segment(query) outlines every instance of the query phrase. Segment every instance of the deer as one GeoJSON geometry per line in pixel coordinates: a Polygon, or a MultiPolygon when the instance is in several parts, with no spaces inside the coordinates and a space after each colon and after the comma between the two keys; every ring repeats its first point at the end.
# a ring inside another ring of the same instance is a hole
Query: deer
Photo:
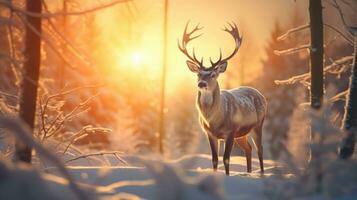
{"type": "Polygon", "coordinates": [[[187,32],[189,22],[187,22],[182,38],[181,43],[178,39],[178,48],[188,59],[186,63],[190,71],[197,74],[197,90],[196,107],[198,111],[200,126],[207,136],[211,150],[213,171],[217,171],[218,163],[218,140],[224,140],[225,145],[224,150],[223,161],[226,175],[229,176],[229,165],[231,152],[235,142],[244,152],[246,158],[247,172],[250,173],[252,169],[251,163],[252,157],[252,148],[248,139],[249,132],[253,132],[251,135],[258,155],[260,167],[260,172],[264,174],[262,135],[262,127],[266,114],[267,106],[267,102],[264,96],[256,89],[252,87],[244,86],[228,90],[221,90],[217,80],[220,74],[225,72],[230,59],[237,53],[242,43],[242,38],[235,23],[228,23],[228,28],[224,27],[223,31],[229,33],[233,38],[235,42],[235,48],[231,54],[227,57],[222,59],[222,52],[220,49],[220,55],[217,61],[213,62],[210,56],[210,66],[205,68],[203,56],[200,61],[197,59],[194,47],[191,55],[187,49],[187,44],[191,41],[201,36],[202,34],[195,36],[193,34],[202,29],[199,24],[193,28],[190,32],[187,32]]]}

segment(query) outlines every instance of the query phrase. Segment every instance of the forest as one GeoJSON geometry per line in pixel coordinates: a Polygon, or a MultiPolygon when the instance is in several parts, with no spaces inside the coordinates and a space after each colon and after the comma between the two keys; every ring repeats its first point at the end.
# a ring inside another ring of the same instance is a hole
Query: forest
{"type": "Polygon", "coordinates": [[[312,200],[351,200],[357,198],[357,155],[355,148],[357,129],[357,0],[167,0],[0,0],[0,200],[45,200],[49,199],[84,200],[140,199],[167,200],[251,200],[287,199],[312,200]]]}

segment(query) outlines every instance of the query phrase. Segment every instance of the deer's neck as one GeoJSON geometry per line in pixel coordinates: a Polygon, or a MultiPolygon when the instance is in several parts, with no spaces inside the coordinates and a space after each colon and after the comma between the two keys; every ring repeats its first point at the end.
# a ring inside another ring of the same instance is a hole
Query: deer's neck
{"type": "Polygon", "coordinates": [[[215,116],[219,115],[220,107],[220,89],[218,83],[216,83],[216,86],[214,90],[210,91],[198,91],[197,102],[197,106],[200,113],[201,117],[205,118],[207,122],[212,120],[216,117],[215,116]]]}

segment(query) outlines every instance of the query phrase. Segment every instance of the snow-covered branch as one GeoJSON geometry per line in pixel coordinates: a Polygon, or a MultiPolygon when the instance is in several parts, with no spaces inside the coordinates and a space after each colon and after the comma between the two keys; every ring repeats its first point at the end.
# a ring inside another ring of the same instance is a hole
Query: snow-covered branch
{"type": "Polygon", "coordinates": [[[57,158],[57,156],[52,153],[52,152],[48,150],[41,144],[35,140],[33,138],[30,133],[29,127],[25,124],[18,120],[14,118],[12,118],[0,116],[0,122],[1,128],[4,128],[10,131],[14,134],[17,139],[22,141],[26,144],[31,146],[35,149],[37,153],[43,156],[51,162],[57,167],[59,171],[68,181],[68,183],[70,187],[76,195],[77,195],[78,199],[84,200],[87,199],[87,196],[80,188],[64,166],[61,160],[57,158]]]}
{"type": "MultiPolygon", "coordinates": [[[[89,135],[89,134],[98,133],[102,133],[106,134],[111,132],[112,131],[111,129],[99,127],[86,126],[81,129],[81,130],[74,134],[66,141],[64,142],[68,142],[68,143],[63,153],[64,154],[68,151],[69,147],[75,142],[89,135]]],[[[64,143],[62,142],[58,144],[61,145],[59,144],[64,143]]]]}
{"type": "Polygon", "coordinates": [[[348,90],[344,90],[346,91],[341,92],[333,97],[327,100],[329,101],[326,102],[330,103],[333,103],[337,101],[344,100],[345,100],[348,93],[348,90]]]}
{"type": "Polygon", "coordinates": [[[290,29],[285,33],[277,38],[278,41],[280,41],[284,40],[288,38],[290,34],[303,30],[307,29],[311,26],[309,24],[305,24],[307,25],[303,25],[295,28],[290,29]]]}
{"type": "Polygon", "coordinates": [[[304,45],[294,48],[283,50],[274,50],[274,53],[279,56],[283,55],[287,55],[299,52],[303,50],[311,48],[312,47],[308,44],[304,45]]]}
{"type": "MultiPolygon", "coordinates": [[[[286,32],[277,38],[278,41],[281,41],[286,39],[292,34],[296,32],[298,32],[309,28],[311,26],[308,24],[294,28],[290,29],[286,32]]],[[[352,46],[353,46],[353,40],[347,36],[335,27],[329,24],[325,23],[323,25],[328,28],[332,30],[338,34],[343,38],[352,46]]]]}
{"type": "Polygon", "coordinates": [[[51,101],[55,99],[78,91],[83,89],[92,88],[97,88],[101,85],[90,85],[78,87],[52,95],[43,95],[39,102],[40,106],[39,116],[41,120],[41,132],[43,132],[42,137],[42,141],[56,134],[61,129],[65,122],[72,119],[77,116],[81,113],[85,112],[88,110],[87,106],[90,101],[98,95],[96,95],[89,98],[81,103],[73,109],[68,114],[64,114],[61,108],[64,102],[57,102],[57,104],[53,110],[57,110],[57,116],[49,122],[47,121],[48,115],[47,110],[51,101]]]}
{"type": "MultiPolygon", "coordinates": [[[[298,83],[303,83],[308,81],[311,77],[310,78],[310,73],[304,73],[306,74],[297,75],[285,80],[274,80],[275,84],[280,85],[286,85],[298,83]]],[[[335,68],[341,66],[349,64],[353,61],[353,56],[347,56],[335,61],[330,65],[324,68],[324,73],[331,72],[331,70],[333,74],[335,68]]]]}
{"type": "Polygon", "coordinates": [[[126,161],[119,156],[118,155],[118,154],[122,154],[122,152],[118,151],[113,151],[109,152],[103,152],[93,153],[81,155],[77,157],[67,160],[64,163],[66,164],[70,162],[74,162],[73,161],[81,159],[90,157],[97,156],[111,155],[115,156],[116,159],[126,165],[129,164],[126,161]]]}

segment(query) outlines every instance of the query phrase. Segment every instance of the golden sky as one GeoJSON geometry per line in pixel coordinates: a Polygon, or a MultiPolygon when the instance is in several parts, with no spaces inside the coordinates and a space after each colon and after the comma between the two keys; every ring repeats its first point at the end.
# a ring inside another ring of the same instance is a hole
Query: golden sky
{"type": "MultiPolygon", "coordinates": [[[[186,57],[177,49],[177,39],[181,36],[186,23],[189,19],[192,25],[199,23],[205,27],[202,31],[203,35],[188,46],[191,50],[194,46],[198,56],[203,56],[207,64],[209,57],[216,58],[219,54],[219,48],[223,50],[223,55],[229,54],[234,48],[234,42],[229,34],[221,30],[227,22],[236,22],[244,39],[240,50],[234,59],[234,64],[228,65],[229,68],[233,68],[240,63],[240,54],[245,51],[244,64],[246,71],[246,79],[251,79],[259,74],[260,62],[264,57],[264,46],[269,38],[271,30],[276,20],[283,24],[288,22],[296,10],[307,10],[305,1],[283,0],[169,0],[168,51],[168,88],[178,86],[183,82],[191,81],[194,88],[196,77],[187,68],[185,63],[186,57]]],[[[97,24],[100,28],[102,41],[100,48],[114,55],[114,59],[109,59],[107,63],[114,67],[121,67],[125,65],[139,72],[144,72],[156,76],[161,73],[162,59],[163,31],[162,27],[163,21],[163,0],[134,0],[134,1],[97,12],[97,24]]],[[[81,7],[91,7],[99,1],[82,1],[81,7]]]]}

